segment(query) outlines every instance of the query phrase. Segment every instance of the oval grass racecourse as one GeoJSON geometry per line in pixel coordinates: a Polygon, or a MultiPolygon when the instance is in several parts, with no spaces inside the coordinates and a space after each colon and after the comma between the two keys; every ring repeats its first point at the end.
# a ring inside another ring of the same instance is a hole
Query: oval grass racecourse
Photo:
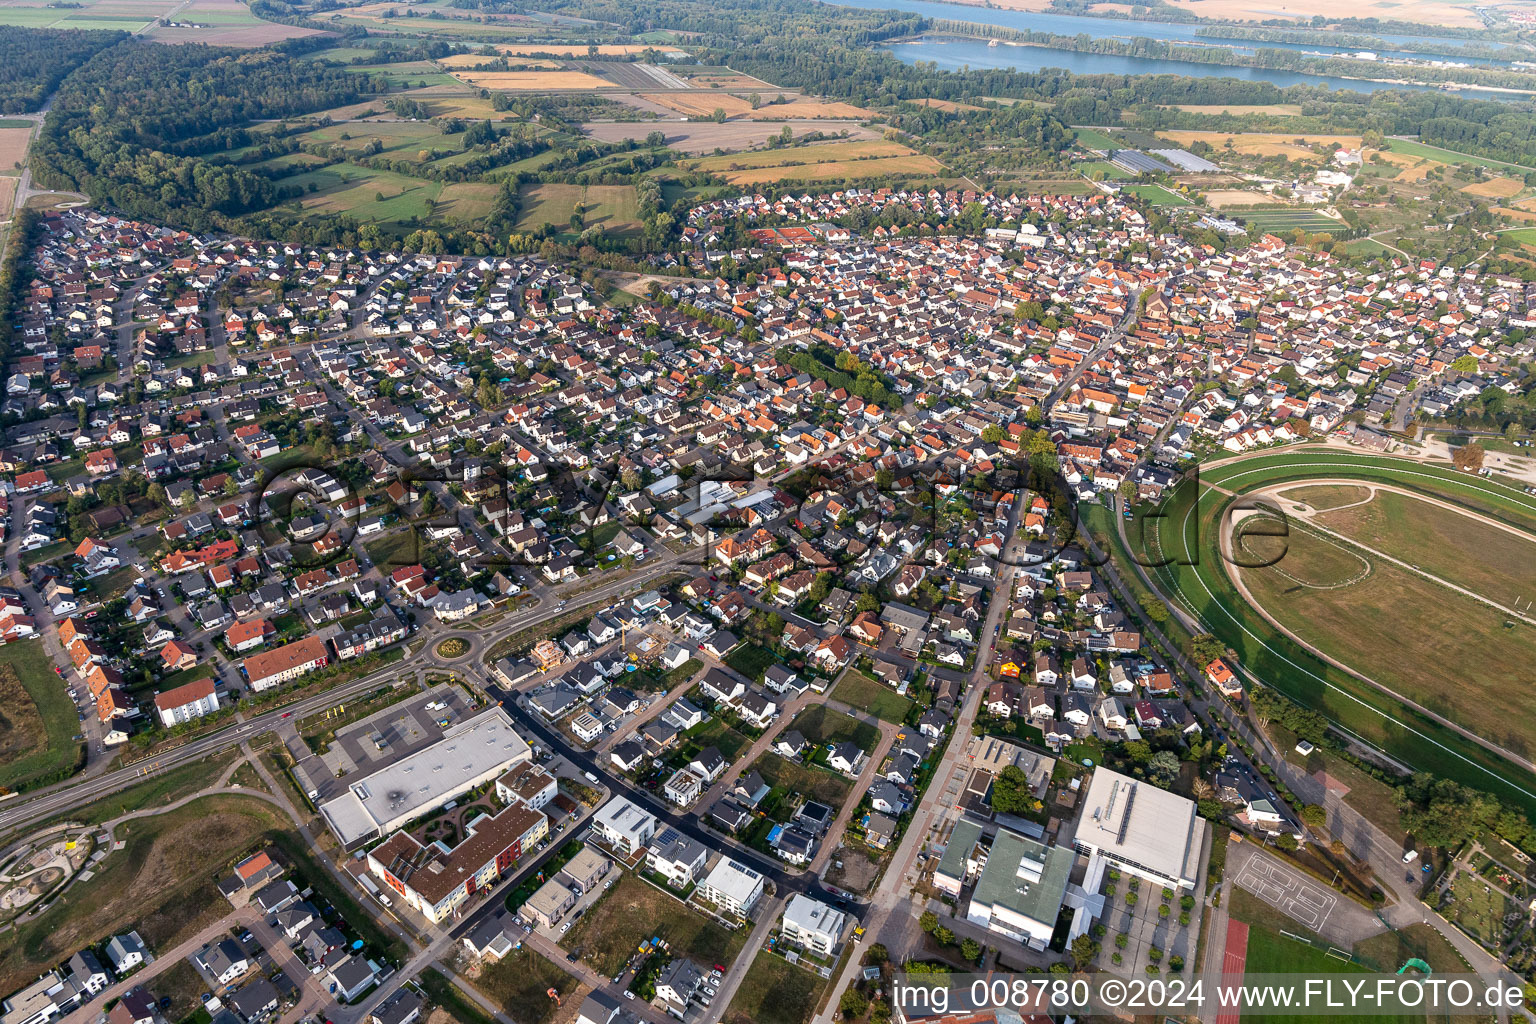
{"type": "MultiPolygon", "coordinates": [[[[1450,467],[1313,445],[1264,452],[1202,468],[1198,498],[1191,482],[1175,487],[1156,517],[1127,525],[1131,546],[1147,561],[1177,560],[1146,570],[1159,589],[1237,653],[1241,671],[1308,707],[1321,711],[1337,726],[1417,770],[1430,771],[1492,793],[1536,816],[1536,774],[1344,671],[1287,638],[1242,597],[1231,578],[1232,567],[1219,555],[1217,523],[1235,498],[1222,490],[1243,494],[1285,481],[1325,478],[1388,484],[1440,498],[1529,532],[1536,532],[1536,498],[1509,484],[1456,471],[1450,467]]],[[[1493,684],[1508,687],[1511,695],[1536,683],[1536,668],[1493,684]]],[[[1450,661],[1440,666],[1448,682],[1477,671],[1476,664],[1450,661]]],[[[1402,628],[1415,629],[1413,609],[1392,609],[1386,615],[1406,620],[1402,628]]],[[[1441,699],[1435,712],[1461,724],[1460,716],[1441,699]]],[[[1371,664],[1352,663],[1354,670],[1375,679],[1371,664]]],[[[1514,752],[1530,760],[1533,751],[1528,747],[1514,752]]]]}

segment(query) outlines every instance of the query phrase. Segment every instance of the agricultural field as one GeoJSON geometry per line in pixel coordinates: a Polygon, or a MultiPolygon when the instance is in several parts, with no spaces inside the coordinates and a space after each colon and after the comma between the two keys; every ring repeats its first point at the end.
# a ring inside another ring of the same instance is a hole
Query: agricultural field
{"type": "Polygon", "coordinates": [[[559,942],[566,949],[582,948],[581,958],[604,975],[615,975],[642,941],[658,935],[671,944],[675,956],[689,956],[706,965],[718,961],[728,964],[743,947],[746,937],[744,929],[728,930],[691,907],[628,872],[623,872],[611,890],[594,904],[559,942]]]}
{"type": "Polygon", "coordinates": [[[1124,147],[1124,143],[1112,136],[1096,129],[1086,128],[1075,128],[1074,137],[1078,145],[1091,150],[1107,151],[1124,147]]]}
{"type": "Polygon", "coordinates": [[[0,219],[8,219],[12,211],[19,179],[17,176],[0,176],[0,219]]]}
{"type": "Polygon", "coordinates": [[[578,204],[585,205],[584,228],[600,225],[610,234],[639,230],[638,199],[634,185],[535,184],[523,186],[520,191],[521,213],[516,229],[520,231],[536,231],[546,223],[553,224],[562,231],[568,230],[570,219],[578,204]]]}
{"type": "Polygon", "coordinates": [[[763,101],[755,111],[748,99],[734,94],[709,90],[697,90],[691,93],[641,93],[643,100],[691,117],[710,117],[716,109],[722,109],[728,118],[765,121],[780,121],[798,119],[835,119],[856,120],[872,116],[870,111],[839,101],[821,101],[799,97],[782,104],[768,102],[774,97],[762,97],[763,101]]]}
{"type": "Polygon", "coordinates": [[[1248,225],[1268,232],[1288,232],[1298,229],[1308,232],[1321,233],[1340,230],[1345,226],[1342,222],[1312,210],[1286,207],[1242,212],[1235,215],[1248,225]]]}
{"type": "Polygon", "coordinates": [[[1336,145],[1348,148],[1360,148],[1362,138],[1358,135],[1254,133],[1234,133],[1211,131],[1166,130],[1158,132],[1158,136],[1186,149],[1198,143],[1204,142],[1219,154],[1225,152],[1261,157],[1282,156],[1292,160],[1321,162],[1324,158],[1310,147],[1336,145]]]}
{"type": "Polygon", "coordinates": [[[758,153],[708,157],[690,162],[685,165],[689,170],[700,170],[716,173],[837,161],[850,161],[869,158],[913,155],[915,151],[900,143],[880,140],[876,141],[821,143],[806,146],[769,150],[758,153]]]}
{"type": "Polygon", "coordinates": [[[1496,177],[1464,186],[1461,191],[1465,193],[1481,197],[1503,199],[1513,198],[1526,188],[1524,182],[1516,179],[1504,177],[1496,177]]]}
{"type": "Polygon", "coordinates": [[[1409,140],[1393,138],[1386,140],[1386,148],[1394,153],[1427,159],[1449,164],[1465,163],[1490,169],[1502,169],[1524,174],[1533,168],[1498,160],[1465,154],[1409,140]]]}
{"type": "Polygon", "coordinates": [[[1251,206],[1284,206],[1284,201],[1267,193],[1237,189],[1216,189],[1204,193],[1207,202],[1213,209],[1220,210],[1251,206]]]}
{"type": "Polygon", "coordinates": [[[1135,179],[1140,176],[1103,160],[1093,160],[1074,163],[1074,168],[1093,179],[1114,181],[1135,179]]]}
{"type": "Polygon", "coordinates": [[[1499,238],[1503,240],[1516,243],[1525,246],[1536,246],[1536,228],[1521,228],[1516,230],[1500,232],[1499,238]]]}
{"type": "Polygon", "coordinates": [[[252,14],[248,6],[240,0],[191,0],[185,7],[176,7],[172,26],[155,26],[146,34],[155,41],[165,43],[204,43],[217,46],[258,47],[286,39],[306,37],[320,34],[318,30],[265,21],[252,14]]]}
{"type": "Polygon", "coordinates": [[[1190,205],[1190,201],[1160,185],[1153,184],[1149,185],[1129,185],[1124,187],[1125,191],[1146,200],[1153,206],[1185,206],[1190,205]]]}
{"type": "Polygon", "coordinates": [[[863,178],[887,176],[922,177],[941,175],[946,171],[943,165],[933,158],[925,155],[914,154],[909,156],[895,156],[853,160],[836,160],[771,167],[717,172],[732,184],[745,185],[782,181],[795,181],[854,180],[863,178]]]}
{"type": "Polygon", "coordinates": [[[546,92],[566,90],[592,90],[617,88],[613,82],[584,72],[559,70],[511,71],[491,71],[457,70],[451,73],[454,79],[472,87],[508,91],[530,91],[546,92]]]}
{"type": "Polygon", "coordinates": [[[796,137],[811,132],[846,132],[851,140],[879,139],[877,132],[853,122],[799,121],[773,122],[739,120],[720,123],[705,121],[654,120],[630,122],[590,122],[582,125],[583,132],[591,138],[613,143],[628,140],[643,141],[652,131],[662,131],[669,148],[687,154],[707,154],[719,149],[731,152],[754,149],[779,136],[786,125],[796,137]]]}
{"type": "Polygon", "coordinates": [[[0,3],[0,25],[13,25],[32,28],[113,29],[135,32],[142,30],[156,19],[167,15],[178,6],[176,0],[85,0],[80,7],[49,8],[43,0],[30,0],[25,3],[0,3]]]}
{"type": "Polygon", "coordinates": [[[0,173],[13,173],[25,159],[33,129],[33,121],[7,120],[5,127],[0,127],[0,173]]]}

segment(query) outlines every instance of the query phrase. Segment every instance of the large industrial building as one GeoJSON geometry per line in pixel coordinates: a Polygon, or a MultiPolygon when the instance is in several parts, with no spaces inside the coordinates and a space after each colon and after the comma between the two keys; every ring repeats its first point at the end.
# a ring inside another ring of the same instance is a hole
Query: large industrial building
{"type": "Polygon", "coordinates": [[[1163,886],[1189,889],[1195,886],[1202,862],[1205,822],[1197,816],[1194,801],[1102,767],[1096,767],[1086,791],[1075,836],[1076,846],[1091,856],[1088,890],[1095,891],[1100,862],[1111,862],[1121,870],[1163,886]]]}
{"type": "Polygon", "coordinates": [[[507,711],[496,705],[449,728],[435,743],[386,765],[349,784],[344,792],[319,804],[319,810],[345,847],[351,848],[382,837],[472,789],[502,776],[508,769],[532,759],[530,747],[514,729],[507,711]]]}

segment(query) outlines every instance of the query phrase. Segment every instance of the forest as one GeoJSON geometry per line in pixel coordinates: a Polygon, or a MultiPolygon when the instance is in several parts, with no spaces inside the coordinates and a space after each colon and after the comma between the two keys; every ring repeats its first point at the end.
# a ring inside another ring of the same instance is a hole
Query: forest
{"type": "Polygon", "coordinates": [[[373,79],[305,61],[272,49],[244,51],[189,44],[171,46],[134,41],[100,52],[66,80],[34,149],[34,175],[48,187],[79,191],[136,217],[186,224],[200,230],[229,226],[228,218],[272,205],[283,197],[275,183],[261,174],[201,159],[249,144],[248,126],[256,119],[280,118],[355,102],[369,89],[381,89],[373,79]]]}
{"type": "Polygon", "coordinates": [[[7,26],[0,34],[0,113],[10,114],[36,111],[69,73],[100,51],[128,38],[128,33],[116,30],[29,29],[7,26]]]}

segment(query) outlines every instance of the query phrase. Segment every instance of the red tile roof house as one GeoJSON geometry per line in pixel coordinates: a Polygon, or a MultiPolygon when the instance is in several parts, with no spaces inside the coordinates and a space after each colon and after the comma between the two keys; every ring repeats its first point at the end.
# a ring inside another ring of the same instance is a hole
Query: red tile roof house
{"type": "Polygon", "coordinates": [[[243,652],[264,645],[267,636],[275,632],[275,628],[269,620],[264,618],[251,621],[236,623],[225,631],[223,639],[233,652],[243,652]]]}
{"type": "Polygon", "coordinates": [[[177,640],[172,640],[162,649],[161,654],[166,671],[176,671],[195,665],[198,659],[195,649],[177,640]]]}
{"type": "Polygon", "coordinates": [[[292,680],[314,669],[323,667],[329,663],[329,651],[324,640],[311,636],[287,645],[247,657],[243,663],[250,687],[257,691],[265,690],[292,680]]]}
{"type": "Polygon", "coordinates": [[[156,695],[154,703],[163,725],[168,728],[217,711],[218,703],[212,678],[204,678],[156,695]]]}

